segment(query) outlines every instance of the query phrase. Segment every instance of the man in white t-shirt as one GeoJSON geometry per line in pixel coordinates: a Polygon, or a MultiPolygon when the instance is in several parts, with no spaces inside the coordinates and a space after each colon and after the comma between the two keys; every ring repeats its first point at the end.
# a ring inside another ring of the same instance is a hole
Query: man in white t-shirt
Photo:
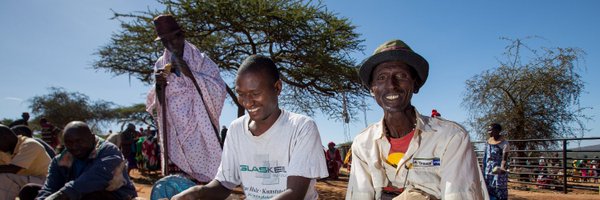
{"type": "Polygon", "coordinates": [[[215,179],[206,185],[193,187],[173,197],[174,200],[189,199],[224,199],[228,197],[235,186],[242,185],[247,199],[317,199],[318,195],[315,188],[317,178],[326,178],[328,174],[319,133],[315,123],[311,118],[280,109],[278,105],[278,97],[282,89],[282,85],[277,68],[272,60],[263,56],[254,55],[247,58],[240,67],[235,82],[235,89],[238,95],[238,101],[247,110],[248,114],[233,121],[230,126],[224,145],[221,163],[215,179]]]}

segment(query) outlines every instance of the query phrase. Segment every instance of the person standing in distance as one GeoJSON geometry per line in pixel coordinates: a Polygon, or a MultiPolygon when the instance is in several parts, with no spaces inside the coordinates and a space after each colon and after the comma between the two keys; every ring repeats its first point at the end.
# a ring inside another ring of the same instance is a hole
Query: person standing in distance
{"type": "Polygon", "coordinates": [[[491,199],[500,200],[508,199],[508,174],[507,165],[508,155],[510,147],[509,143],[505,138],[503,134],[507,132],[502,132],[502,126],[496,122],[489,125],[487,132],[490,136],[485,144],[483,161],[482,162],[483,175],[486,183],[488,192],[491,199]]]}

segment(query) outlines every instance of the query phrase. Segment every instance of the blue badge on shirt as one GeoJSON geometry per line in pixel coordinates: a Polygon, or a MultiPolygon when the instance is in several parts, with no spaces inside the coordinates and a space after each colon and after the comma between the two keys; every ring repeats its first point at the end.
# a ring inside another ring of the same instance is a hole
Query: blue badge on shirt
{"type": "Polygon", "coordinates": [[[429,167],[440,166],[441,162],[439,158],[435,157],[436,158],[413,158],[413,166],[416,167],[429,167]]]}

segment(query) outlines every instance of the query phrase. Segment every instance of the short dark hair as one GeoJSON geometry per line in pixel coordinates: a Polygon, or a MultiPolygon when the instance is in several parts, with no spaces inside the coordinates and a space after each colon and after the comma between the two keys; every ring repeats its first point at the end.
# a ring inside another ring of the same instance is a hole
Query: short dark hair
{"type": "Polygon", "coordinates": [[[0,139],[4,139],[5,136],[16,136],[16,135],[8,126],[0,124],[0,139]]]}
{"type": "Polygon", "coordinates": [[[502,131],[502,126],[498,123],[494,123],[490,124],[490,125],[492,129],[497,130],[500,132],[502,131]]]}
{"type": "Polygon", "coordinates": [[[79,133],[90,134],[88,135],[93,135],[92,131],[86,123],[81,121],[70,121],[65,127],[63,131],[63,137],[67,132],[74,131],[78,131],[79,133]]]}
{"type": "Polygon", "coordinates": [[[269,76],[271,82],[274,83],[278,81],[280,77],[279,71],[272,59],[268,57],[261,55],[251,55],[243,61],[243,62],[238,69],[237,73],[240,74],[248,72],[263,72],[269,76]]]}
{"type": "Polygon", "coordinates": [[[33,137],[32,132],[30,128],[24,125],[19,125],[11,127],[11,129],[15,134],[20,135],[26,136],[30,138],[32,138],[33,137]]]}

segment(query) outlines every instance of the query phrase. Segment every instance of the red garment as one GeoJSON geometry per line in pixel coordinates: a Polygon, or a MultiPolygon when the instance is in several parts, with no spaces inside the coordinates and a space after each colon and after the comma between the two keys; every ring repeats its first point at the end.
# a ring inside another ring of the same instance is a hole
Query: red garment
{"type": "Polygon", "coordinates": [[[338,149],[334,149],[334,151],[328,150],[325,151],[325,156],[328,169],[329,177],[335,179],[337,179],[339,175],[340,167],[342,166],[342,162],[341,155],[338,149]]]}
{"type": "Polygon", "coordinates": [[[148,160],[148,166],[154,166],[158,165],[158,158],[156,154],[156,152],[157,144],[155,140],[152,139],[148,139],[144,141],[142,145],[142,152],[144,155],[148,160]]]}
{"type": "MultiPolygon", "coordinates": [[[[402,158],[408,149],[408,148],[413,137],[415,132],[414,128],[410,133],[406,135],[399,138],[397,138],[387,137],[390,144],[391,145],[387,160],[388,164],[392,164],[392,166],[396,167],[401,158],[402,158]],[[395,157],[391,154],[397,154],[398,152],[402,156],[397,156],[395,157]]],[[[404,189],[394,187],[394,186],[383,187],[383,191],[387,193],[398,194],[400,194],[403,190],[404,189]]]]}
{"type": "Polygon", "coordinates": [[[438,111],[434,109],[435,110],[432,110],[431,118],[432,117],[440,117],[441,115],[438,111]]]}
{"type": "Polygon", "coordinates": [[[415,131],[413,129],[410,133],[402,137],[398,138],[394,138],[388,137],[388,139],[391,145],[390,150],[388,155],[394,153],[401,152],[399,153],[404,153],[406,152],[411,141],[415,131]]]}

